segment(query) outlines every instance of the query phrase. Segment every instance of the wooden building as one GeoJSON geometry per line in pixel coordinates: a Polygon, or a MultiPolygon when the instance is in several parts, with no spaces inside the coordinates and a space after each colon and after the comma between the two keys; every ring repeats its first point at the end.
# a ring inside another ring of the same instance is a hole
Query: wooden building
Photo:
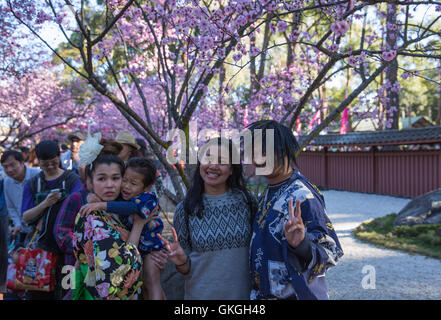
{"type": "MultiPolygon", "coordinates": [[[[319,135],[309,145],[317,151],[302,151],[297,160],[301,172],[315,184],[324,188],[407,197],[415,197],[441,187],[441,125],[428,127],[399,130],[390,130],[363,132],[354,132],[341,135],[337,134],[319,135]]],[[[300,136],[300,142],[304,138],[300,136]]]]}

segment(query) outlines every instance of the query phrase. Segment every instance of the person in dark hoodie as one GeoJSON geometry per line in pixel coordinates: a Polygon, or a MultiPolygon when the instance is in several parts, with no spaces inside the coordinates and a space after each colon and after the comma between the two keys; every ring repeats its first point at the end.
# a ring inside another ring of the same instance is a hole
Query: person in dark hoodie
{"type": "MultiPolygon", "coordinates": [[[[79,191],[82,187],[81,181],[78,175],[68,170],[62,169],[60,158],[60,150],[57,143],[51,140],[45,140],[36,145],[35,151],[42,171],[37,175],[28,181],[24,187],[22,199],[22,210],[23,220],[33,227],[37,231],[36,242],[38,247],[52,253],[61,254],[53,233],[55,222],[59,211],[64,201],[71,193],[79,191]]],[[[59,265],[56,272],[57,283],[54,292],[48,292],[28,291],[27,295],[27,299],[34,300],[61,299],[64,294],[63,290],[60,286],[62,274],[61,276],[63,256],[59,260],[59,265]]]]}

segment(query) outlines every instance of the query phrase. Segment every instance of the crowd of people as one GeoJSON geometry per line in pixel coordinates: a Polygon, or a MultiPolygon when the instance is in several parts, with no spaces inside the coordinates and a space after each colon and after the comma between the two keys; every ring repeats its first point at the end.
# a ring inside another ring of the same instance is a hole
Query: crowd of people
{"type": "MultiPolygon", "coordinates": [[[[295,137],[289,129],[274,121],[266,120],[250,124],[248,130],[263,130],[263,141],[267,129],[274,130],[274,169],[265,176],[268,184],[258,200],[248,189],[244,179],[243,164],[233,162],[237,152],[231,140],[218,138],[206,142],[210,147],[198,162],[185,197],[176,207],[172,226],[173,240],[162,237],[164,225],[158,214],[159,201],[154,185],[159,176],[157,164],[147,156],[145,142],[126,131],[121,132],[113,139],[102,139],[100,132],[93,135],[76,132],[69,135],[70,148],[62,152],[57,142],[49,140],[39,142],[35,147],[38,167],[28,165],[21,151],[7,150],[0,156],[4,177],[0,182],[0,293],[7,293],[16,298],[33,300],[48,299],[98,300],[105,299],[134,299],[163,300],[167,298],[160,281],[161,271],[169,259],[175,266],[177,271],[185,276],[185,299],[328,299],[325,271],[337,263],[343,252],[331,222],[327,216],[324,200],[319,190],[302,175],[296,166],[295,153],[299,147],[295,137]],[[54,269],[56,282],[53,290],[11,290],[6,288],[8,267],[14,259],[8,253],[16,252],[9,248],[28,247],[32,244],[57,258],[54,269]],[[71,282],[66,287],[66,266],[72,267],[71,282]]],[[[254,161],[256,167],[265,165],[254,161]]]]}

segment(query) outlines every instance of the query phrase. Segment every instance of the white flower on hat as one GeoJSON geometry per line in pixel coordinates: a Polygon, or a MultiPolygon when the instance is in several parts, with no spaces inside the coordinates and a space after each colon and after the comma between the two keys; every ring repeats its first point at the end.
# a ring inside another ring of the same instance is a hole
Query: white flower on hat
{"type": "Polygon", "coordinates": [[[90,134],[90,130],[88,128],[88,136],[84,143],[80,146],[78,155],[80,159],[79,164],[80,166],[87,165],[91,164],[97,157],[100,153],[103,148],[103,146],[99,143],[101,139],[101,133],[99,132],[95,133],[92,137],[90,134]]]}

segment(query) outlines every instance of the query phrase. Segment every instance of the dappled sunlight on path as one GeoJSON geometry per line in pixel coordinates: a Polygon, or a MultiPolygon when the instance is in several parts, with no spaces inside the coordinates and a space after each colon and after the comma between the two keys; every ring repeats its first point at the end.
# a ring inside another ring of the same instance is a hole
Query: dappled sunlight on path
{"type": "Polygon", "coordinates": [[[329,216],[335,227],[345,254],[336,267],[330,269],[327,274],[327,279],[329,287],[329,294],[331,299],[441,299],[441,261],[419,255],[411,255],[401,251],[379,248],[373,245],[362,242],[350,235],[354,228],[364,221],[392,213],[398,213],[411,199],[330,190],[323,192],[325,199],[329,216]],[[363,289],[362,283],[369,287],[376,289],[363,289]],[[375,279],[375,283],[368,280],[375,279]]]}

